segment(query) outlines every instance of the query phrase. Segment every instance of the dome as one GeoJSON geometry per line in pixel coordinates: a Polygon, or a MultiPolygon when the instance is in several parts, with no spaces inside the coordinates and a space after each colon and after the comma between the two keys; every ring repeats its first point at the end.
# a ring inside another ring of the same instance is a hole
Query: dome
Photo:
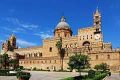
{"type": "Polygon", "coordinates": [[[66,21],[64,17],[62,17],[61,20],[56,27],[56,29],[70,29],[70,27],[68,23],[66,21]]]}

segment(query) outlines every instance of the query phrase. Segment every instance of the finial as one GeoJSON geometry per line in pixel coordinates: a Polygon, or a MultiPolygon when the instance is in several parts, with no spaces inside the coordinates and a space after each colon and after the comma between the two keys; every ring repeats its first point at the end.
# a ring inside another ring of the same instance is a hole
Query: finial
{"type": "Polygon", "coordinates": [[[64,16],[61,17],[61,22],[65,22],[66,21],[64,16]]]}

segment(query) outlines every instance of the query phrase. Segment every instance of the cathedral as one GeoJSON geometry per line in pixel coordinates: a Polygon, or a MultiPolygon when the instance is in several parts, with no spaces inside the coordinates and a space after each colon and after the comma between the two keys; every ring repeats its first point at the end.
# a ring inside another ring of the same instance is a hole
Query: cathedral
{"type": "Polygon", "coordinates": [[[60,70],[60,64],[61,66],[60,58],[58,55],[58,50],[56,46],[57,41],[59,41],[61,37],[62,41],[62,47],[65,51],[65,52],[63,60],[63,68],[64,70],[68,70],[68,67],[69,57],[75,54],[76,53],[81,53],[89,56],[90,57],[90,61],[91,67],[93,67],[97,64],[103,63],[107,63],[110,67],[111,70],[118,70],[118,69],[120,66],[120,50],[118,49],[112,49],[112,44],[109,42],[107,42],[107,43],[103,41],[103,33],[101,27],[101,15],[98,9],[94,12],[93,19],[93,25],[91,26],[79,29],[78,28],[78,33],[76,36],[72,35],[72,30],[67,22],[65,17],[63,16],[62,16],[60,21],[57,25],[54,30],[54,37],[45,39],[43,40],[43,44],[42,46],[38,46],[25,48],[18,48],[16,45],[16,38],[13,34],[10,38],[6,43],[3,43],[2,48],[2,50],[7,51],[11,51],[20,55],[19,58],[19,65],[22,66],[27,69],[31,69],[35,68],[45,70],[60,70]]]}

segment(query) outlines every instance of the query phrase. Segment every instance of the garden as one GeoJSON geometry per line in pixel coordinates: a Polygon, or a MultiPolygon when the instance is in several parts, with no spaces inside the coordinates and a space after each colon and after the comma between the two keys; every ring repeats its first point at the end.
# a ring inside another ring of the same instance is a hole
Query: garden
{"type": "Polygon", "coordinates": [[[109,69],[109,66],[105,63],[100,63],[102,64],[95,65],[94,69],[91,69],[90,67],[89,60],[90,60],[88,56],[86,55],[80,54],[76,54],[72,56],[71,56],[68,64],[69,66],[69,68],[71,71],[75,69],[76,71],[80,73],[79,76],[71,77],[69,77],[61,80],[101,80],[105,78],[105,77],[109,75],[110,77],[111,73],[109,69]],[[88,75],[84,74],[86,75],[82,75],[80,74],[84,72],[88,73],[86,74],[88,75]]]}

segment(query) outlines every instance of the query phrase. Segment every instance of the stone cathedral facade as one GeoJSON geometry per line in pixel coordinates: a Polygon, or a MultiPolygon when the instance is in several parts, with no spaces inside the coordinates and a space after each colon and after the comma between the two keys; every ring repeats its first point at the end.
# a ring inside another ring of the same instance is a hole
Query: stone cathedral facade
{"type": "MultiPolygon", "coordinates": [[[[56,27],[54,31],[54,37],[52,38],[48,38],[43,40],[43,44],[44,45],[40,46],[25,48],[17,48],[16,45],[16,37],[12,35],[12,38],[10,38],[10,42],[14,49],[14,52],[17,53],[22,56],[19,61],[19,65],[29,69],[31,69],[35,67],[39,69],[48,70],[59,70],[60,68],[60,58],[58,55],[58,51],[56,47],[56,44],[59,39],[62,38],[62,46],[65,50],[65,54],[63,62],[63,69],[66,70],[68,69],[68,65],[67,65],[70,56],[74,55],[74,53],[78,52],[89,56],[91,58],[90,63],[92,68],[93,67],[97,64],[103,63],[107,63],[110,67],[110,69],[115,70],[116,70],[119,68],[120,64],[120,50],[118,49],[112,49],[112,46],[110,42],[107,42],[107,43],[103,41],[103,35],[101,27],[101,15],[97,8],[93,16],[93,25],[89,27],[81,28],[83,29],[78,29],[78,34],[75,36],[72,35],[72,31],[69,25],[66,21],[65,17],[62,17],[60,21],[56,27]]],[[[8,44],[3,44],[2,50],[9,50],[9,49],[6,45],[8,44]]]]}

